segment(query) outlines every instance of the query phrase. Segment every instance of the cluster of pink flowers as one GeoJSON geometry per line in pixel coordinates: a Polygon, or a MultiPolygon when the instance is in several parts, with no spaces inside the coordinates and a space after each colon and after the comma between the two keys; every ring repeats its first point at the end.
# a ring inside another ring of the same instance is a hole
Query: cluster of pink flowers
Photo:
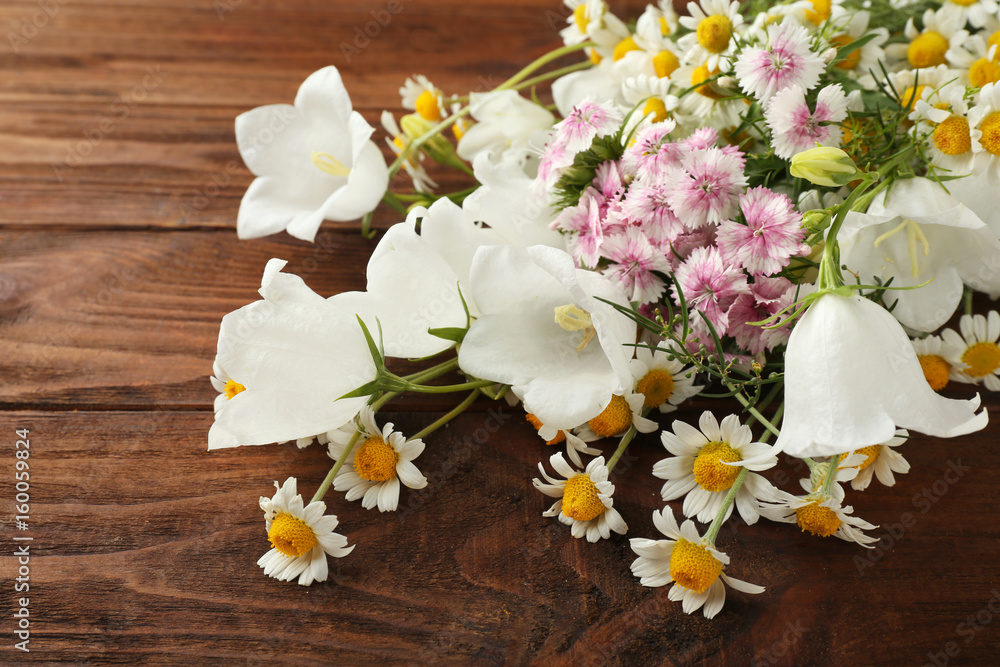
{"type": "MultiPolygon", "coordinates": [[[[682,292],[699,342],[713,348],[708,328],[696,311],[702,313],[720,337],[729,335],[746,353],[759,354],[786,341],[786,328],[769,330],[745,323],[763,320],[791,304],[795,293],[794,283],[779,275],[793,256],[808,253],[800,216],[787,196],[763,187],[747,188],[744,154],[735,146],[719,146],[719,134],[712,128],[703,127],[681,141],[669,140],[675,124],[668,120],[639,130],[619,161],[601,164],[591,184],[582,193],[577,204],[561,211],[551,226],[570,236],[566,248],[581,267],[602,271],[621,286],[633,302],[655,307],[667,293],[680,306],[682,292]]],[[[589,108],[586,113],[574,114],[560,124],[543,158],[548,183],[554,182],[574,157],[562,155],[559,168],[551,158],[570,145],[583,146],[580,136],[599,136],[589,119],[609,116],[589,108]]]]}

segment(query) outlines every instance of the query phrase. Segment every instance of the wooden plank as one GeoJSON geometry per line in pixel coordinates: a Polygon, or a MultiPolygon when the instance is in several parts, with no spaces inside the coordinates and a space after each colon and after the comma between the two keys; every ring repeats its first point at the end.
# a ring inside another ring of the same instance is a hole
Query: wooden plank
{"type": "MultiPolygon", "coordinates": [[[[32,659],[108,664],[221,664],[238,660],[306,664],[751,664],[922,664],[952,640],[961,649],[961,664],[993,664],[992,627],[960,624],[987,608],[1000,583],[1000,563],[991,556],[1000,540],[994,484],[1000,465],[994,430],[957,441],[916,439],[904,447],[914,469],[892,490],[874,484],[865,494],[847,492],[859,515],[884,526],[874,534],[885,535],[908,512],[914,520],[861,569],[853,560],[869,554],[856,545],[810,537],[789,526],[764,523],[747,528],[736,518],[721,534],[718,545],[733,558],[728,573],[768,587],[760,597],[732,593],[714,621],[684,614],[662,589],[641,588],[627,569],[634,556],[623,537],[591,544],[571,538],[566,527],[540,516],[550,501],[529,486],[537,461],[550,453],[514,410],[501,405],[500,413],[469,413],[433,437],[418,463],[432,481],[424,492],[403,492],[404,515],[369,512],[333,493],[327,500],[356,551],[332,564],[332,581],[306,589],[268,579],[254,564],[267,547],[257,496],[271,493],[270,481],[296,475],[305,494],[316,487],[330,461],[317,446],[300,452],[292,444],[205,453],[203,444],[211,415],[185,412],[5,413],[2,418],[12,452],[15,428],[31,428],[31,521],[31,564],[32,659]]],[[[629,536],[655,536],[649,513],[660,504],[650,465],[665,454],[654,436],[640,436],[626,458],[628,476],[616,476],[615,504],[630,526],[629,536]]],[[[397,426],[410,432],[427,422],[427,415],[395,414],[397,426]]],[[[26,658],[5,641],[0,658],[7,665],[26,658]]],[[[15,560],[6,549],[0,559],[6,572],[14,572],[15,560]]],[[[4,457],[3,475],[10,480],[14,458],[4,457]]]]}

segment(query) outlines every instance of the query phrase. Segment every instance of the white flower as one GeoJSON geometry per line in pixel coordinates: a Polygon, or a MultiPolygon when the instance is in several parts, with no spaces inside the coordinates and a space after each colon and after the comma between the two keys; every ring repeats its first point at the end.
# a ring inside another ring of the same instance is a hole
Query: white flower
{"type": "Polygon", "coordinates": [[[600,414],[610,402],[613,394],[623,394],[632,381],[629,366],[630,349],[624,345],[635,341],[636,324],[597,297],[627,306],[622,290],[602,275],[575,268],[572,258],[563,251],[543,246],[524,248],[496,246],[479,248],[471,268],[470,293],[482,314],[470,327],[459,352],[459,366],[469,375],[511,385],[542,422],[558,429],[572,428],[600,414]]]}
{"type": "Polygon", "coordinates": [[[978,395],[972,400],[952,400],[941,397],[928,386],[912,346],[901,326],[885,309],[862,297],[825,294],[817,299],[793,327],[785,354],[785,415],[775,446],[793,456],[827,456],[886,442],[895,434],[896,426],[938,437],[956,437],[984,428],[989,420],[986,410],[976,414],[980,401],[978,395]]]}
{"type": "Polygon", "coordinates": [[[856,465],[859,474],[851,480],[851,485],[854,490],[863,491],[870,485],[873,473],[883,485],[892,487],[895,483],[894,472],[904,474],[909,471],[910,465],[901,455],[893,449],[906,442],[909,436],[908,432],[904,430],[898,430],[893,438],[884,443],[859,450],[854,454],[861,454],[866,457],[864,461],[856,465]]]}
{"type": "Polygon", "coordinates": [[[265,268],[259,293],[264,298],[225,316],[221,324],[216,361],[216,388],[226,377],[225,400],[217,398],[215,421],[209,432],[209,449],[280,442],[309,437],[338,427],[352,419],[366,402],[366,397],[344,399],[340,397],[375,379],[375,365],[355,315],[337,306],[338,296],[327,300],[310,290],[298,276],[281,273],[286,261],[272,258],[265,268]]]}
{"type": "MultiPolygon", "coordinates": [[[[423,452],[425,445],[421,439],[408,440],[400,433],[393,430],[393,423],[387,423],[380,431],[371,407],[365,405],[360,414],[361,434],[333,483],[334,490],[346,492],[346,500],[351,501],[362,499],[362,506],[366,509],[377,507],[382,512],[393,511],[397,508],[401,483],[412,489],[426,488],[427,480],[412,462],[423,452]]],[[[349,442],[344,437],[346,430],[330,433],[329,456],[336,460],[340,458],[349,442]]]]}
{"type": "Polygon", "coordinates": [[[973,151],[977,152],[976,161],[976,171],[983,170],[988,174],[989,181],[994,188],[1000,180],[1000,84],[988,83],[980,89],[977,104],[969,111],[968,118],[973,151]]]}
{"type": "Polygon", "coordinates": [[[335,515],[325,516],[326,504],[321,501],[314,501],[305,506],[302,496],[297,493],[297,479],[290,476],[281,487],[275,482],[276,492],[272,498],[260,497],[260,507],[264,511],[268,538],[273,547],[256,562],[267,575],[282,581],[291,581],[297,578],[299,584],[307,586],[316,581],[326,581],[328,574],[327,555],[340,558],[348,555],[355,547],[347,545],[347,538],[334,532],[339,522],[335,515]]]}
{"type": "MultiPolygon", "coordinates": [[[[661,491],[664,501],[674,500],[685,495],[683,510],[686,517],[693,517],[703,523],[711,522],[721,509],[725,498],[740,474],[742,465],[756,472],[774,467],[778,459],[772,453],[772,446],[752,441],[752,431],[734,415],[726,416],[720,425],[711,412],[705,411],[700,418],[700,431],[681,421],[673,421],[673,432],[665,430],[660,435],[664,446],[673,456],[657,462],[653,467],[654,476],[666,480],[661,491]]],[[[774,488],[764,477],[749,471],[735,498],[735,504],[747,525],[755,523],[759,517],[758,507],[761,500],[772,500],[776,498],[774,488]]],[[[724,520],[728,519],[732,512],[733,505],[729,504],[724,520]]]]}
{"type": "Polygon", "coordinates": [[[425,75],[416,75],[411,78],[407,78],[399,92],[403,108],[414,111],[425,120],[436,123],[442,119],[445,109],[441,92],[425,75]]]}
{"type": "MultiPolygon", "coordinates": [[[[432,192],[438,184],[429,176],[421,163],[425,157],[423,151],[411,151],[402,165],[403,170],[409,175],[417,192],[432,192]]],[[[385,139],[388,146],[398,158],[409,144],[410,140],[401,130],[391,112],[384,110],[381,116],[381,124],[389,136],[385,139]]]]}
{"type": "Polygon", "coordinates": [[[945,344],[945,358],[952,367],[951,378],[960,382],[977,384],[983,382],[989,391],[1000,391],[1000,313],[991,310],[986,317],[982,315],[963,315],[959,321],[960,335],[951,329],[942,330],[941,336],[945,344]]]}
{"type": "Polygon", "coordinates": [[[550,456],[550,463],[554,470],[565,479],[551,478],[539,462],[539,470],[546,483],[536,478],[531,481],[537,490],[548,496],[559,499],[542,516],[558,516],[559,521],[571,527],[571,534],[576,538],[585,538],[590,542],[595,542],[602,538],[609,539],[611,531],[624,535],[628,527],[613,505],[614,485],[608,481],[609,472],[603,456],[593,459],[582,474],[575,470],[563,459],[561,452],[550,456]]]}
{"type": "Polygon", "coordinates": [[[649,433],[657,430],[658,424],[654,421],[643,417],[644,395],[628,391],[623,394],[613,395],[607,406],[597,415],[578,428],[577,433],[585,440],[595,440],[601,438],[614,437],[624,435],[633,425],[639,433],[649,433]]]}
{"type": "MultiPolygon", "coordinates": [[[[779,490],[780,501],[761,507],[761,515],[772,521],[798,524],[803,532],[807,531],[819,537],[835,536],[846,541],[852,541],[869,549],[879,539],[865,534],[863,530],[872,530],[878,527],[852,515],[853,507],[843,506],[844,492],[839,483],[839,470],[838,481],[832,483],[829,494],[825,494],[820,491],[815,491],[805,496],[795,496],[779,490]]],[[[812,486],[809,480],[802,480],[803,487],[808,491],[812,486]]]]}
{"type": "Polygon", "coordinates": [[[891,287],[912,287],[930,282],[920,288],[886,292],[883,298],[887,304],[896,303],[892,313],[904,325],[918,331],[932,331],[945,324],[959,305],[965,285],[993,294],[1000,293],[1000,241],[984,222],[940,185],[924,177],[896,181],[888,192],[879,193],[865,213],[849,212],[838,236],[842,263],[859,275],[863,283],[872,284],[876,276],[884,282],[892,279],[891,287]]]}
{"type": "Polygon", "coordinates": [[[385,193],[388,182],[388,171],[382,154],[370,138],[374,129],[354,110],[337,68],[330,66],[311,74],[300,87],[294,105],[267,105],[242,114],[236,118],[236,139],[242,157],[248,168],[257,176],[242,199],[237,220],[239,238],[255,238],[285,230],[297,238],[312,241],[323,220],[345,221],[360,218],[375,208],[385,193]]]}
{"type": "Polygon", "coordinates": [[[702,607],[705,618],[713,618],[723,607],[726,595],[725,584],[744,593],[757,594],[764,592],[765,588],[727,576],[723,571],[730,561],[729,557],[699,535],[694,523],[688,519],[679,528],[670,508],[666,507],[659,512],[654,511],[652,518],[657,529],[670,540],[657,540],[632,538],[629,545],[639,557],[631,564],[631,570],[643,586],[656,587],[674,583],[668,594],[670,601],[681,601],[683,611],[689,615],[702,607]]]}
{"type": "Polygon", "coordinates": [[[601,454],[601,450],[587,446],[588,442],[596,440],[598,436],[585,439],[575,434],[571,430],[565,429],[556,429],[543,423],[532,413],[528,412],[525,419],[535,428],[541,438],[546,441],[547,445],[557,445],[565,442],[567,455],[576,466],[583,467],[581,454],[596,456],[601,454]]]}
{"type": "Polygon", "coordinates": [[[492,151],[499,155],[508,150],[519,151],[528,147],[532,138],[551,128],[555,120],[554,116],[545,108],[520,96],[517,91],[505,90],[485,93],[470,93],[470,114],[478,122],[464,133],[456,149],[460,157],[471,162],[481,153],[492,151]]]}
{"type": "Polygon", "coordinates": [[[669,351],[673,347],[673,343],[659,343],[660,348],[666,345],[668,349],[660,349],[653,350],[646,347],[636,347],[635,358],[630,361],[630,366],[635,383],[635,391],[644,396],[644,406],[650,408],[657,408],[662,413],[674,412],[682,402],[698,394],[705,387],[694,384],[694,372],[692,368],[685,368],[682,363],[672,356],[669,351]]]}
{"type": "Polygon", "coordinates": [[[679,17],[680,24],[692,31],[678,41],[678,46],[684,50],[684,62],[705,62],[709,70],[720,67],[720,56],[730,54],[734,36],[743,25],[743,18],[739,11],[739,2],[724,0],[701,0],[700,5],[694,2],[688,2],[687,7],[690,16],[679,17]]]}

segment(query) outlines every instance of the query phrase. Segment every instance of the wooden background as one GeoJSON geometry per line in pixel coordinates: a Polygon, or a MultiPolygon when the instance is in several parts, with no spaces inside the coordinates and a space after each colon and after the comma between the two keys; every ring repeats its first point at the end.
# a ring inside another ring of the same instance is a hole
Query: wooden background
{"type": "MultiPolygon", "coordinates": [[[[768,587],[760,597],[732,594],[715,621],[686,615],[659,590],[642,588],[627,570],[633,556],[624,537],[587,545],[541,514],[549,502],[529,485],[537,461],[550,454],[513,408],[489,414],[485,403],[433,437],[419,464],[432,483],[423,493],[404,492],[399,515],[372,513],[333,494],[327,498],[356,550],[333,565],[332,581],[308,589],[266,578],[254,563],[268,547],[256,499],[291,474],[308,494],[324,475],[328,460],[317,446],[300,453],[292,444],[206,453],[213,392],[208,381],[221,316],[253,300],[266,259],[281,256],[321,294],[363,288],[365,262],[373,246],[348,225],[324,227],[315,246],[282,236],[239,243],[234,228],[238,203],[251,179],[234,146],[233,117],[259,104],[290,103],[301,80],[323,65],[339,65],[356,107],[375,125],[381,108],[398,109],[397,88],[407,74],[424,72],[449,93],[488,89],[559,42],[555,31],[568,13],[553,0],[400,1],[401,13],[386,14],[387,1],[334,0],[3,0],[0,11],[0,272],[0,496],[2,503],[0,662],[102,664],[283,664],[850,665],[995,664],[1000,604],[997,426],[955,442],[918,438],[905,448],[914,470],[890,491],[877,484],[850,502],[886,536],[871,559],[856,545],[808,537],[788,525],[730,523],[718,544],[733,557],[730,574],[768,587]],[[14,534],[31,536],[30,654],[14,650],[14,534]],[[15,429],[31,429],[31,518],[28,532],[12,527],[15,429]],[[356,35],[386,15],[392,17],[367,44],[356,35]],[[343,43],[359,48],[347,58],[343,43]]],[[[665,454],[654,436],[638,439],[617,476],[616,501],[634,536],[655,536],[649,513],[660,505],[650,465],[665,454]]],[[[433,419],[426,404],[397,405],[396,424],[414,430],[433,419]]],[[[611,3],[624,15],[640,12],[642,2],[611,3]]],[[[782,473],[785,489],[796,489],[794,470],[782,473]]],[[[694,420],[701,403],[681,415],[694,420]]]]}

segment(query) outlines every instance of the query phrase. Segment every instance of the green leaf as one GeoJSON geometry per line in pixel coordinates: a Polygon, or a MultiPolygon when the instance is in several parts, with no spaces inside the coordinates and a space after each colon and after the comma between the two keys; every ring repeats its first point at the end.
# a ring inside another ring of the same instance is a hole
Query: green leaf
{"type": "Polygon", "coordinates": [[[446,340],[452,341],[456,343],[461,343],[464,339],[468,329],[456,327],[445,327],[443,328],[430,328],[426,331],[431,335],[446,340]]]}

